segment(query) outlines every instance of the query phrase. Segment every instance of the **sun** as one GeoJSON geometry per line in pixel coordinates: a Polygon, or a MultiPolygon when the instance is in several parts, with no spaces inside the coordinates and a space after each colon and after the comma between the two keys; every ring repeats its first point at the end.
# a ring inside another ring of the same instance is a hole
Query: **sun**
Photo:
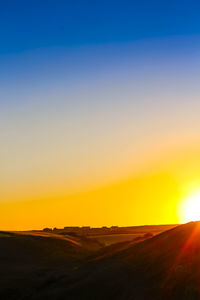
{"type": "Polygon", "coordinates": [[[181,222],[199,221],[200,219],[200,191],[193,193],[192,195],[186,198],[181,201],[180,209],[179,213],[181,222]]]}

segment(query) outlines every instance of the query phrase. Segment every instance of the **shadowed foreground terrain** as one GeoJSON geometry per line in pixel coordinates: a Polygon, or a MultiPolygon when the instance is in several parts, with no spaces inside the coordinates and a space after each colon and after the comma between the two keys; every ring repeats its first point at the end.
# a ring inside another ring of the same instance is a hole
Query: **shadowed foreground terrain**
{"type": "Polygon", "coordinates": [[[45,285],[53,281],[64,272],[65,274],[83,263],[84,259],[102,247],[102,246],[97,240],[89,240],[86,238],[75,238],[67,235],[63,236],[54,234],[38,233],[32,233],[22,232],[18,233],[10,232],[0,232],[0,299],[24,299],[29,299],[33,292],[36,293],[45,285]]]}
{"type": "Polygon", "coordinates": [[[128,299],[200,299],[200,222],[192,222],[185,225],[181,225],[145,240],[141,239],[124,242],[105,247],[95,241],[90,245],[90,239],[82,241],[81,238],[67,236],[34,234],[0,233],[0,252],[1,274],[0,299],[88,299],[128,299]]]}

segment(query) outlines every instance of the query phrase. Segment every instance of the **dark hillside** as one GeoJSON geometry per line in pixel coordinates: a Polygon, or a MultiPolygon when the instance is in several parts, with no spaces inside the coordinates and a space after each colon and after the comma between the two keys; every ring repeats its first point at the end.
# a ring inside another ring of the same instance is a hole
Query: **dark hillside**
{"type": "Polygon", "coordinates": [[[0,299],[21,299],[22,295],[29,297],[33,290],[38,289],[43,282],[53,282],[64,273],[65,275],[73,269],[80,265],[83,261],[95,251],[100,248],[100,244],[97,242],[88,240],[74,239],[69,236],[63,236],[52,234],[24,233],[0,232],[0,299]]]}
{"type": "Polygon", "coordinates": [[[197,221],[185,225],[181,225],[177,227],[152,238],[119,251],[110,256],[94,260],[83,267],[73,272],[69,278],[63,278],[49,286],[46,290],[41,291],[32,299],[122,299],[126,300],[131,299],[200,299],[200,225],[197,221]]]}
{"type": "Polygon", "coordinates": [[[1,233],[0,238],[0,262],[1,266],[0,273],[0,299],[45,300],[113,300],[160,300],[178,299],[185,300],[200,299],[200,222],[192,222],[185,225],[181,225],[146,240],[125,242],[100,249],[92,243],[90,251],[90,242],[85,239],[82,243],[79,236],[75,238],[65,235],[43,234],[35,233],[31,234],[1,233]]]}

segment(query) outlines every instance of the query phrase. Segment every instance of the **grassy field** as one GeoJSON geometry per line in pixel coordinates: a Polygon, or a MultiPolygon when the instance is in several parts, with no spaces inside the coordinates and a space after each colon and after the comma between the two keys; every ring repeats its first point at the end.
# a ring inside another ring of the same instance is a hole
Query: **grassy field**
{"type": "Polygon", "coordinates": [[[127,230],[128,229],[124,230],[123,227],[118,230],[120,233],[115,232],[111,234],[106,233],[106,234],[91,235],[87,236],[92,239],[95,239],[107,246],[117,243],[125,242],[134,240],[138,238],[141,238],[147,234],[156,235],[164,231],[168,230],[172,228],[177,225],[157,225],[155,226],[137,226],[127,230]]]}
{"type": "Polygon", "coordinates": [[[113,245],[111,244],[119,243],[127,241],[130,241],[141,235],[137,233],[133,234],[121,234],[101,235],[88,237],[91,239],[97,239],[106,246],[113,245]]]}

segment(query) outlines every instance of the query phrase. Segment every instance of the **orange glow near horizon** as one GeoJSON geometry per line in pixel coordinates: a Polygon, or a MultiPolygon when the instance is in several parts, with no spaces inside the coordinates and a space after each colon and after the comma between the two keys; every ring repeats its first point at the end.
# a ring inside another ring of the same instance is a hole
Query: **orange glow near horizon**
{"type": "Polygon", "coordinates": [[[88,225],[93,227],[110,226],[114,225],[123,226],[162,224],[174,224],[178,222],[176,214],[176,205],[177,201],[180,197],[177,183],[171,175],[167,173],[157,173],[138,177],[116,184],[110,185],[106,187],[97,189],[93,191],[81,193],[75,195],[63,197],[55,197],[39,200],[21,201],[0,203],[1,216],[0,225],[2,230],[18,230],[41,229],[45,227],[56,227],[61,228],[65,226],[84,226],[88,225]]]}
{"type": "MultiPolygon", "coordinates": [[[[96,227],[117,225],[118,226],[125,226],[163,224],[173,224],[182,223],[198,219],[200,192],[199,172],[200,166],[197,161],[198,156],[196,152],[192,152],[188,154],[181,149],[180,154],[167,157],[160,157],[146,169],[140,168],[141,172],[129,178],[119,180],[112,183],[104,184],[100,187],[92,188],[87,191],[82,190],[70,195],[67,192],[68,185],[64,181],[57,185],[50,181],[48,186],[43,184],[32,181],[28,182],[25,188],[20,188],[18,191],[14,189],[7,189],[10,200],[0,202],[0,210],[1,214],[0,223],[0,230],[22,230],[41,229],[45,227],[56,227],[61,228],[65,226],[89,226],[96,227]]],[[[147,159],[143,163],[147,165],[147,159]]]]}

